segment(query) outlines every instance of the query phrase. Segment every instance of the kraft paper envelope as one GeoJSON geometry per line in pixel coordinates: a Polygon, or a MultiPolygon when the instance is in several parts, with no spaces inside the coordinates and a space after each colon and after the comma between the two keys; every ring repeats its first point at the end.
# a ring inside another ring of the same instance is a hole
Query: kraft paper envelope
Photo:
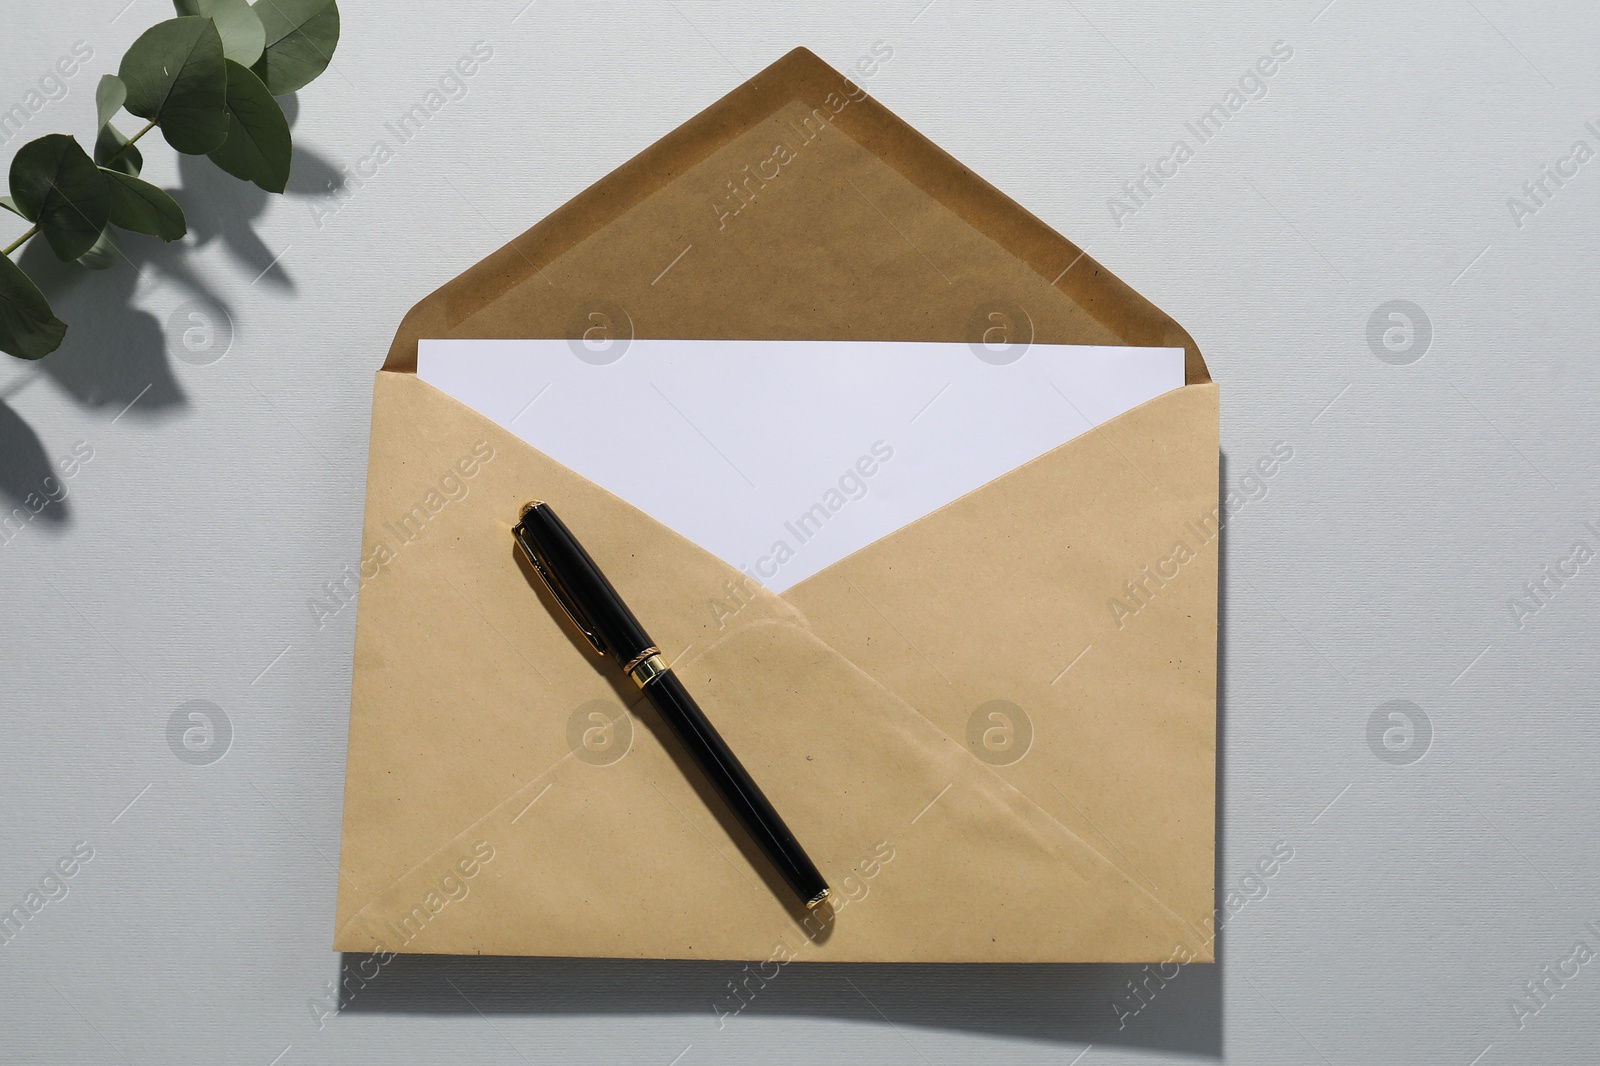
{"type": "Polygon", "coordinates": [[[1148,961],[1212,959],[1218,462],[1218,395],[1193,340],[1170,318],[803,49],[793,52],[416,306],[402,324],[374,390],[335,947],[349,951],[805,961],[1148,961]],[[415,377],[419,338],[576,337],[595,323],[640,337],[974,341],[995,321],[1047,343],[1184,347],[1187,381],[776,594],[415,377]],[[608,574],[835,888],[834,906],[807,916],[630,682],[584,644],[514,550],[509,527],[527,498],[550,500],[608,574]]]}

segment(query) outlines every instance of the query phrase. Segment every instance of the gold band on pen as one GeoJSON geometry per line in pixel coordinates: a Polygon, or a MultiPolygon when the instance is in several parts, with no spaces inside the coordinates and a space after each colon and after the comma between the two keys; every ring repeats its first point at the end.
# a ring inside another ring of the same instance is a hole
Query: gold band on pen
{"type": "Polygon", "coordinates": [[[825,902],[830,897],[830,890],[825,887],[814,897],[806,901],[806,906],[808,910],[813,910],[825,902]]]}
{"type": "Polygon", "coordinates": [[[655,646],[649,646],[623,665],[623,673],[630,674],[647,659],[652,656],[660,654],[660,649],[655,646]]]}
{"type": "Polygon", "coordinates": [[[624,666],[624,672],[633,679],[641,689],[661,674],[667,671],[668,665],[658,648],[652,646],[643,650],[624,666]]]}

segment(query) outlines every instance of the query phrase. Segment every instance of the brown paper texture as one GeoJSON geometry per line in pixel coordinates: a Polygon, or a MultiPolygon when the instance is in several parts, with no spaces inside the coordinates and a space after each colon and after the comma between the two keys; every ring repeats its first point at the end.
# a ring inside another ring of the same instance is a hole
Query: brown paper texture
{"type": "Polygon", "coordinates": [[[404,322],[375,388],[335,948],[358,951],[857,961],[1148,961],[1211,957],[1215,744],[1217,396],[1188,334],[1062,238],[956,163],[807,52],[797,50],[417,306],[404,322]],[[639,337],[970,340],[987,307],[1018,309],[1040,343],[1183,345],[1190,384],[1111,421],[854,554],[779,596],[414,377],[417,338],[573,336],[597,305],[639,337]],[[546,498],[582,538],[835,887],[836,910],[808,922],[629,681],[587,649],[514,553],[509,529],[521,503],[546,498]],[[995,706],[1030,735],[1026,747],[994,751],[972,731],[995,706]],[[587,728],[629,741],[599,756],[573,739],[587,728]]]}

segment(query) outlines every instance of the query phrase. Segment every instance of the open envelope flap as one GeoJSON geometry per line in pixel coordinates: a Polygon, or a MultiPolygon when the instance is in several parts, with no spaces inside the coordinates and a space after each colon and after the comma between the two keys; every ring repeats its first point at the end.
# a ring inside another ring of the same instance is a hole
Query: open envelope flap
{"type": "Polygon", "coordinates": [[[781,601],[759,590],[721,636],[703,611],[684,609],[737,577],[737,571],[409,375],[379,374],[369,489],[369,529],[419,531],[396,545],[360,600],[337,947],[342,950],[760,959],[788,950],[795,958],[842,961],[1166,960],[1180,947],[1196,958],[1204,948],[1194,929],[892,693],[798,625],[781,601]],[[723,812],[637,692],[625,690],[545,602],[512,552],[507,519],[530,491],[556,504],[665,648],[685,648],[677,667],[838,891],[837,911],[807,926],[723,812]],[[573,711],[629,700],[627,748],[597,752],[572,737],[573,711]],[[441,469],[467,488],[427,503],[441,469]],[[470,479],[457,464],[463,454],[477,457],[470,479]],[[426,424],[425,440],[401,428],[426,424]]]}
{"type": "Polygon", "coordinates": [[[803,613],[814,632],[907,701],[1161,899],[1198,929],[1210,928],[1213,910],[1218,492],[1216,385],[1187,386],[1150,401],[851,555],[783,593],[803,613]]]}
{"type": "Polygon", "coordinates": [[[630,337],[984,342],[1002,328],[1007,342],[1182,347],[1189,384],[1211,380],[1195,342],[1181,326],[1076,246],[927,139],[809,51],[798,47],[413,307],[396,333],[384,369],[414,372],[420,338],[630,337]]]}

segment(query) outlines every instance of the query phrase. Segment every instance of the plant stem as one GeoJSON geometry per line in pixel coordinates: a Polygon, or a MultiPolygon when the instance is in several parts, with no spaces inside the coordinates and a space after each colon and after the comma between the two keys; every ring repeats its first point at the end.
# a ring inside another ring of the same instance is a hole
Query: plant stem
{"type": "Polygon", "coordinates": [[[102,166],[107,166],[118,159],[124,152],[158,124],[155,120],[151,120],[147,125],[134,134],[127,142],[108,157],[102,166]]]}
{"type": "Polygon", "coordinates": [[[0,255],[4,255],[8,256],[14,251],[20,247],[38,232],[38,227],[35,225],[2,251],[0,251],[0,255]]]}
{"type": "MultiPolygon", "coordinates": [[[[130,139],[107,158],[105,166],[111,164],[129,148],[158,124],[153,120],[135,134],[130,139]]],[[[19,248],[39,232],[38,226],[34,225],[7,247],[0,251],[0,255],[8,256],[19,248]]]]}

